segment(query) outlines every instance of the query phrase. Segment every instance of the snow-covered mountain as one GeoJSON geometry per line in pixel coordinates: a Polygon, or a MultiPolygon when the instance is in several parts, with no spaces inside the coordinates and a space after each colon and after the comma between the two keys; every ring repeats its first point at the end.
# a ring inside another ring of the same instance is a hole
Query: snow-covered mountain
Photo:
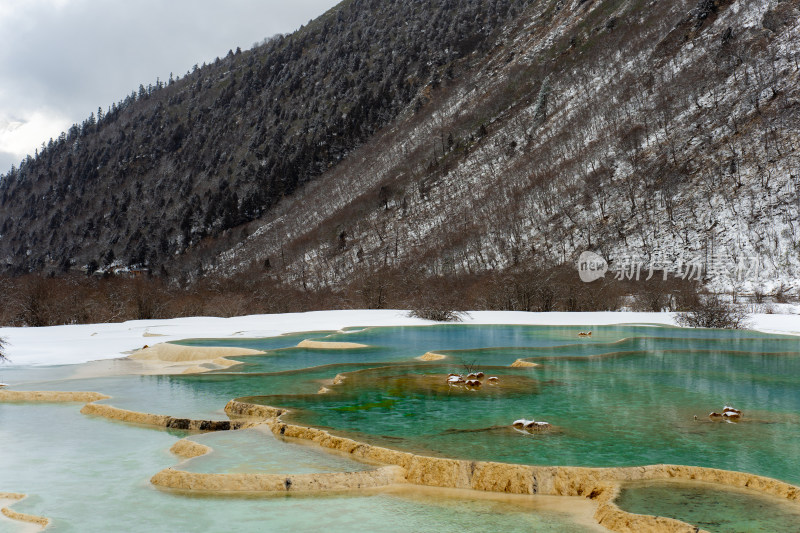
{"type": "Polygon", "coordinates": [[[643,265],[643,278],[650,265],[696,275],[689,267],[700,263],[716,288],[772,291],[797,285],[800,257],[800,195],[798,55],[800,44],[796,2],[583,2],[539,2],[509,25],[470,75],[422,93],[417,104],[334,169],[275,209],[248,238],[208,262],[224,272],[241,268],[252,259],[287,265],[295,276],[330,285],[368,265],[416,263],[432,272],[498,270],[522,262],[573,262],[583,250],[597,250],[620,268],[627,262],[643,265]]]}
{"type": "Polygon", "coordinates": [[[695,0],[594,0],[383,2],[347,1],[295,35],[229,58],[127,104],[115,121],[65,140],[3,180],[0,252],[11,268],[46,268],[63,256],[77,265],[122,257],[175,271],[229,274],[259,267],[288,282],[331,287],[379,267],[409,267],[436,274],[506,269],[517,265],[573,263],[588,249],[609,260],[613,272],[646,276],[651,267],[704,278],[716,289],[775,291],[797,289],[800,270],[800,12],[797,1],[695,0]],[[165,123],[173,149],[142,154],[142,129],[157,137],[165,123]],[[77,193],[90,217],[58,206],[58,200],[77,193]],[[48,171],[44,161],[72,159],[71,170],[48,171]],[[123,192],[108,185],[121,178],[123,192]]]}

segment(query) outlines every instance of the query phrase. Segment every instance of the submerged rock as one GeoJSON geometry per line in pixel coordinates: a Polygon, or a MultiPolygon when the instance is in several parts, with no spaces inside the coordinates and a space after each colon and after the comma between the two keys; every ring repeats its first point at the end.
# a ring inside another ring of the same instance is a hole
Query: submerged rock
{"type": "Polygon", "coordinates": [[[531,432],[542,432],[550,430],[553,426],[549,423],[541,421],[531,421],[523,427],[525,430],[531,432]]]}
{"type": "Polygon", "coordinates": [[[712,412],[708,415],[710,420],[715,420],[736,421],[740,420],[743,416],[742,411],[737,409],[730,406],[724,406],[722,413],[712,412]]]}
{"type": "Polygon", "coordinates": [[[515,421],[514,421],[512,425],[514,428],[519,429],[524,429],[525,425],[532,421],[530,421],[525,419],[519,419],[515,421]]]}
{"type": "Polygon", "coordinates": [[[448,377],[447,382],[448,384],[453,385],[462,384],[466,382],[462,376],[458,375],[452,375],[452,374],[448,377]]]}

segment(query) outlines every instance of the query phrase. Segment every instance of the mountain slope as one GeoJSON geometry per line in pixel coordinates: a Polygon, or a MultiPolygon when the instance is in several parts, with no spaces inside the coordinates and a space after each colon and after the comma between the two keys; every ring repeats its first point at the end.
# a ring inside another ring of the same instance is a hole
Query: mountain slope
{"type": "Polygon", "coordinates": [[[13,271],[38,270],[114,261],[158,265],[211,237],[258,217],[334,165],[412,102],[420,87],[441,76],[457,76],[459,58],[484,50],[496,30],[519,12],[525,1],[493,0],[460,0],[411,2],[375,0],[347,0],[295,34],[274,39],[250,52],[235,52],[178,80],[141,89],[107,111],[78,125],[6,175],[0,183],[0,256],[13,271]]]}
{"type": "Polygon", "coordinates": [[[713,270],[702,272],[717,290],[773,290],[797,288],[800,260],[800,161],[797,154],[800,126],[799,34],[797,2],[657,2],[628,1],[576,2],[537,2],[503,34],[497,45],[472,72],[433,92],[429,104],[415,113],[410,110],[339,166],[272,213],[249,238],[205,263],[227,273],[245,268],[251,259],[286,265],[291,277],[325,286],[384,265],[414,266],[427,273],[473,272],[574,261],[583,250],[595,249],[620,266],[627,261],[649,266],[687,272],[687,264],[695,261],[713,270]]]}
{"type": "Polygon", "coordinates": [[[683,271],[692,260],[725,272],[709,279],[716,289],[791,289],[800,277],[800,162],[797,155],[800,105],[798,4],[790,1],[697,0],[669,2],[634,0],[546,0],[526,2],[346,2],[297,34],[250,53],[235,54],[124,108],[116,121],[75,139],[89,145],[78,159],[73,140],[52,152],[85,169],[69,180],[36,166],[56,157],[49,151],[3,182],[2,254],[14,268],[40,268],[64,254],[80,264],[97,256],[97,243],[130,262],[165,263],[171,272],[231,274],[256,269],[276,278],[302,286],[332,287],[379,268],[413,269],[423,275],[474,272],[571,262],[585,249],[597,250],[618,266],[628,261],[683,271]],[[85,190],[71,207],[60,208],[58,203],[78,185],[85,190]],[[71,214],[87,212],[96,222],[64,221],[71,214]],[[105,154],[118,165],[106,172],[105,154]],[[37,227],[47,212],[49,228],[37,227]],[[159,134],[162,124],[173,137],[159,134]],[[121,174],[125,187],[114,187],[121,174]]]}

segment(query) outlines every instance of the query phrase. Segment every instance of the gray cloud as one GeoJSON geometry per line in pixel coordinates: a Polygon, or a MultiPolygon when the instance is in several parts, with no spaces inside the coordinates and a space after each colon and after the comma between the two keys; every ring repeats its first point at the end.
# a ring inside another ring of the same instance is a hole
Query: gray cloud
{"type": "Polygon", "coordinates": [[[105,109],[143,84],[155,83],[157,76],[166,81],[171,73],[181,76],[194,65],[212,61],[238,46],[247,49],[254,43],[272,35],[292,31],[336,4],[338,0],[296,0],[289,2],[269,0],[34,0],[0,0],[0,173],[17,164],[24,155],[76,122],[80,122],[99,106],[105,109]]]}

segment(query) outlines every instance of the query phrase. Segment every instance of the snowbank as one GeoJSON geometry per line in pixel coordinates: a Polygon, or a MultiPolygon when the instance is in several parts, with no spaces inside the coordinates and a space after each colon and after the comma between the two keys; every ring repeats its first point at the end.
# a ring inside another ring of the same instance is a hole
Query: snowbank
{"type": "MultiPolygon", "coordinates": [[[[99,324],[58,326],[37,328],[0,328],[0,336],[8,340],[7,354],[13,365],[48,365],[75,364],[96,360],[123,357],[146,345],[192,338],[242,338],[263,337],[305,331],[339,330],[346,327],[369,326],[396,326],[429,325],[434,322],[409,317],[407,311],[389,310],[343,310],[291,314],[259,315],[229,318],[198,317],[99,324]]],[[[500,311],[478,311],[465,318],[464,323],[475,324],[570,325],[586,326],[629,323],[674,325],[673,313],[604,312],[582,313],[535,313],[500,311]]],[[[751,323],[755,329],[768,332],[800,334],[800,315],[758,314],[752,317],[751,323]]]]}

